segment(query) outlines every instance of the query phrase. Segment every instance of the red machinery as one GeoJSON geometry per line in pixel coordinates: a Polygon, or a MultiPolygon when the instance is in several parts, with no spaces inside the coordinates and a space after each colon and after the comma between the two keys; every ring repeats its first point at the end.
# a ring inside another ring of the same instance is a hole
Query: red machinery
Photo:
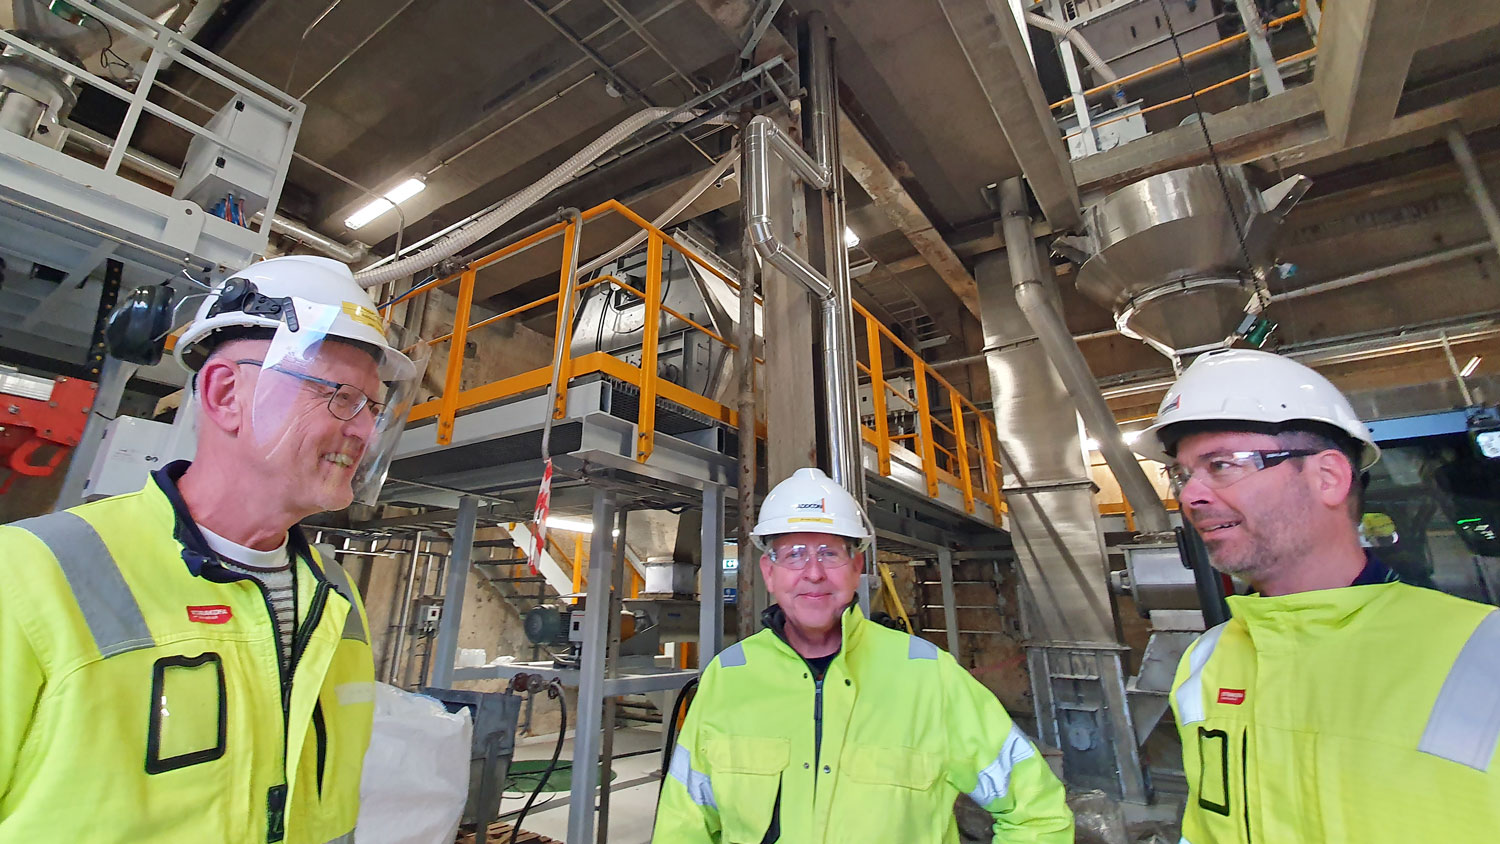
{"type": "Polygon", "coordinates": [[[0,494],[7,492],[18,475],[41,477],[52,473],[81,438],[98,386],[91,381],[61,376],[51,380],[0,368],[0,458],[10,470],[0,487],[0,494]],[[43,462],[32,462],[38,452],[49,445],[53,451],[43,462]]]}

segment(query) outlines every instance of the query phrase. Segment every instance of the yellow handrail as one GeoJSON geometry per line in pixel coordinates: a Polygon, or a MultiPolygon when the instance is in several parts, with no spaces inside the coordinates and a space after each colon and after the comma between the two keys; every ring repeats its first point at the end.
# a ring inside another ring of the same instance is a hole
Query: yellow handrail
{"type": "MultiPolygon", "coordinates": [[[[456,415],[471,407],[547,388],[553,379],[550,365],[463,390],[464,347],[471,331],[567,299],[569,307],[556,313],[553,352],[560,361],[554,417],[564,416],[568,386],[574,378],[597,373],[639,389],[635,458],[645,463],[655,446],[657,398],[681,406],[728,425],[738,426],[738,414],[731,408],[659,376],[656,372],[662,314],[668,315],[733,351],[737,345],[711,328],[686,316],[662,302],[662,262],[669,248],[737,290],[737,282],[617,201],[611,200],[581,213],[577,221],[559,222],[475,260],[455,274],[424,284],[393,301],[386,309],[459,281],[453,331],[428,342],[431,346],[450,343],[441,394],[413,408],[411,421],[437,418],[439,444],[451,444],[456,415]],[[559,274],[557,292],[471,324],[478,270],[561,235],[562,255],[568,256],[585,223],[611,213],[624,217],[647,232],[646,280],[642,290],[611,274],[576,283],[565,260],[559,274]],[[640,366],[601,351],[572,356],[573,320],[582,292],[598,284],[612,285],[642,300],[645,308],[640,366]]],[[[892,449],[909,439],[925,479],[928,495],[937,497],[943,484],[959,489],[967,512],[974,513],[976,500],[986,501],[997,523],[1003,510],[994,426],[979,409],[856,301],[854,311],[864,320],[870,364],[856,361],[860,371],[870,376],[874,428],[860,424],[862,438],[875,448],[879,474],[890,476],[892,449]],[[886,380],[883,356],[887,347],[911,360],[915,370],[915,400],[886,380]],[[918,433],[891,436],[889,395],[917,413],[918,433]],[[934,418],[936,413],[951,414],[950,424],[934,418]]],[[[765,436],[764,425],[756,421],[757,436],[765,436]]]]}

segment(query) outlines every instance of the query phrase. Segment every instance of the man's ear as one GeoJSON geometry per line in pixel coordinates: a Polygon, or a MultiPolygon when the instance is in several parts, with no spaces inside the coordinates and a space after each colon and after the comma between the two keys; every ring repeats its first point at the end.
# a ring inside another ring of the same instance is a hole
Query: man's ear
{"type": "Polygon", "coordinates": [[[239,368],[224,358],[215,357],[207,361],[196,375],[198,397],[201,415],[212,422],[214,426],[233,436],[238,435],[245,425],[248,408],[240,393],[241,382],[239,368]]]}
{"type": "Polygon", "coordinates": [[[762,585],[768,584],[770,580],[773,564],[768,553],[762,553],[759,561],[759,565],[762,576],[762,585]]]}
{"type": "Polygon", "coordinates": [[[1335,450],[1328,450],[1308,457],[1306,467],[1310,474],[1310,481],[1313,493],[1321,503],[1330,508],[1343,507],[1350,496],[1357,494],[1355,484],[1360,483],[1347,457],[1335,450]]]}

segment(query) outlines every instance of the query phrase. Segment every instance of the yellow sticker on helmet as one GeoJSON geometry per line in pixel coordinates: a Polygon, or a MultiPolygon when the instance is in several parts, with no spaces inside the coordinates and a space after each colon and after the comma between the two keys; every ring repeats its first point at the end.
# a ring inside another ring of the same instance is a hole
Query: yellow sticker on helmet
{"type": "Polygon", "coordinates": [[[805,522],[824,524],[834,524],[834,519],[825,517],[791,517],[786,520],[790,523],[807,523],[805,522]]]}
{"type": "Polygon", "coordinates": [[[343,312],[353,320],[368,327],[377,332],[384,333],[384,325],[378,313],[371,309],[355,303],[344,301],[341,306],[343,312]]]}

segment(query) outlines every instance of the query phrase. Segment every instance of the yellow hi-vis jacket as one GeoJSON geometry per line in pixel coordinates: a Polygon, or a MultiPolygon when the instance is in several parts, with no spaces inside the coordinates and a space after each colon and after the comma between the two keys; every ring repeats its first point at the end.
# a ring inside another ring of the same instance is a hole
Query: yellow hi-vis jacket
{"type": "Polygon", "coordinates": [[[1404,583],[1381,583],[1271,597],[1230,596],[1231,620],[1206,632],[1188,649],[1179,666],[1171,699],[1183,745],[1189,790],[1182,839],[1190,844],[1444,842],[1500,842],[1500,761],[1495,758],[1500,732],[1500,613],[1493,608],[1404,583]]]}
{"type": "Polygon", "coordinates": [[[996,842],[1073,842],[1073,823],[1063,788],[1033,744],[1014,724],[996,698],[949,655],[928,642],[865,620],[856,607],[844,612],[841,648],[818,683],[806,662],[776,633],[778,607],[770,612],[772,626],[723,650],[706,669],[673,753],[657,814],[653,840],[656,844],[842,842],[920,844],[959,841],[953,808],[958,793],[966,792],[995,816],[996,842]]]}
{"type": "Polygon", "coordinates": [[[366,622],[355,591],[335,562],[320,559],[295,528],[291,535],[298,616],[290,683],[285,680],[269,604],[259,586],[220,567],[175,490],[184,462],[157,472],[143,490],[0,528],[0,842],[88,842],[92,844],[316,844],[353,842],[361,771],[373,714],[373,667],[366,622]]]}

